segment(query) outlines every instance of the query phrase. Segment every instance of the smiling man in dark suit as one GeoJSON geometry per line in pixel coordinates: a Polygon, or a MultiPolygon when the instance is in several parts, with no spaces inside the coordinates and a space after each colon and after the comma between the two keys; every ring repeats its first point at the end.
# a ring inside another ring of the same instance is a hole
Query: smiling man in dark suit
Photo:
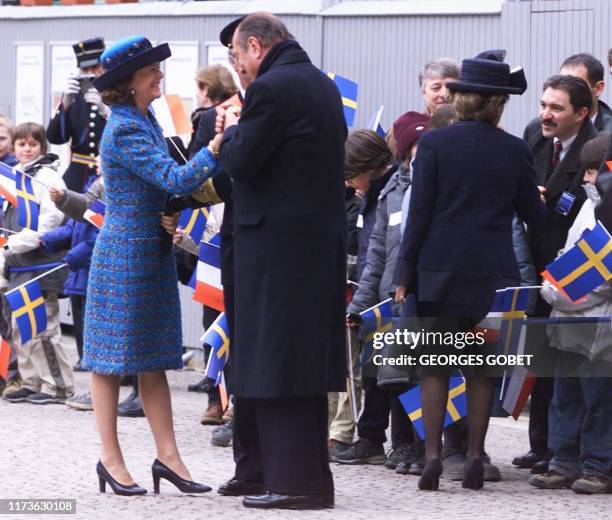
{"type": "MultiPolygon", "coordinates": [[[[568,232],[586,196],[582,186],[579,158],[584,143],[598,135],[590,119],[593,100],[591,89],[583,79],[568,75],[557,75],[548,79],[544,84],[540,105],[540,117],[534,120],[527,126],[524,135],[533,156],[538,185],[543,186],[548,211],[545,224],[529,231],[530,247],[538,274],[542,272],[547,264],[556,258],[558,252],[564,245],[568,232]]],[[[553,378],[539,378],[532,393],[529,428],[530,452],[515,458],[513,464],[525,468],[532,468],[532,472],[545,472],[548,468],[548,406],[552,396],[553,378]]],[[[528,329],[527,344],[535,348],[548,342],[543,327],[532,327],[528,329]]],[[[534,314],[543,318],[550,314],[550,307],[539,297],[534,314]]]]}

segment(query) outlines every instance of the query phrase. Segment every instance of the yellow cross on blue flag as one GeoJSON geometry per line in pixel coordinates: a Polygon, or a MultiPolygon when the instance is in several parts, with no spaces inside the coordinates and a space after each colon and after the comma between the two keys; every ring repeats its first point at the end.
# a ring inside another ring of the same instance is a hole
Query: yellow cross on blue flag
{"type": "Polygon", "coordinates": [[[225,313],[221,313],[213,323],[206,331],[201,339],[202,343],[209,345],[211,349],[207,365],[205,371],[205,376],[214,380],[217,386],[220,382],[223,374],[223,370],[228,359],[230,342],[228,325],[225,313]]]}
{"type": "Polygon", "coordinates": [[[529,309],[534,307],[537,296],[541,287],[529,286],[511,287],[502,290],[503,300],[501,311],[502,321],[499,340],[497,347],[497,353],[506,355],[511,354],[516,354],[519,346],[522,326],[525,322],[526,314],[529,309]]]}
{"type": "MultiPolygon", "coordinates": [[[[449,390],[444,423],[444,427],[449,426],[463,417],[467,415],[467,400],[465,379],[460,376],[454,376],[449,379],[449,390]]],[[[400,401],[413,425],[422,440],[425,437],[423,418],[423,412],[421,402],[421,388],[419,384],[417,386],[399,396],[400,401]]]]}
{"type": "Polygon", "coordinates": [[[333,80],[339,90],[342,100],[344,111],[345,120],[348,127],[353,127],[355,116],[357,108],[358,84],[351,80],[328,71],[327,76],[333,80]]]}
{"type": "Polygon", "coordinates": [[[360,330],[361,337],[365,344],[362,351],[361,358],[361,366],[365,365],[369,360],[372,352],[374,335],[376,333],[382,333],[391,331],[393,327],[393,318],[392,299],[390,298],[368,309],[362,311],[359,315],[361,319],[360,330]]]}
{"type": "Polygon", "coordinates": [[[30,229],[34,231],[38,230],[39,207],[38,202],[34,193],[31,179],[17,169],[16,172],[16,195],[18,211],[18,222],[21,227],[30,229]]]}
{"type": "Polygon", "coordinates": [[[612,280],[612,237],[607,229],[599,222],[592,230],[587,230],[575,245],[547,266],[541,275],[572,300],[576,302],[603,283],[612,280]]]}
{"type": "Polygon", "coordinates": [[[198,245],[202,239],[206,226],[209,215],[209,207],[201,207],[203,208],[189,209],[182,210],[179,216],[179,222],[178,226],[182,228],[193,240],[198,245]]]}
{"type": "Polygon", "coordinates": [[[41,291],[40,285],[38,281],[32,281],[8,292],[5,295],[8,302],[12,310],[12,316],[16,320],[23,344],[45,331],[47,327],[47,320],[45,303],[41,291]]]}

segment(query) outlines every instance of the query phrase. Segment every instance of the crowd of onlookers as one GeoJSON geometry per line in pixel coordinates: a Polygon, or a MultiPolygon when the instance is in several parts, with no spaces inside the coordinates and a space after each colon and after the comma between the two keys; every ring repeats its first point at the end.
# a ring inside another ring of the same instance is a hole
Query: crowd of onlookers
{"type": "MultiPolygon", "coordinates": [[[[0,286],[2,294],[40,275],[39,266],[67,264],[67,268],[40,279],[47,315],[47,329],[24,344],[4,296],[0,332],[13,348],[8,380],[2,382],[4,400],[37,404],[63,403],[80,410],[92,410],[90,393],[73,395],[73,370],[83,370],[79,362],[72,367],[61,341],[58,297],[70,296],[79,359],[82,355],[83,321],[89,263],[98,228],[82,216],[95,200],[104,200],[104,180],[99,167],[89,167],[80,187],[67,186],[58,170],[58,157],[49,153],[46,128],[35,123],[20,122],[15,128],[9,119],[0,116],[0,161],[23,171],[35,179],[33,189],[40,208],[37,230],[21,227],[16,207],[4,200],[0,226],[5,230],[6,245],[0,251],[0,286]]],[[[547,225],[533,232],[515,218],[512,240],[523,286],[543,285],[535,316],[611,316],[612,288],[609,282],[595,289],[577,306],[538,275],[562,250],[570,247],[598,220],[612,231],[612,216],[608,200],[612,195],[607,165],[612,131],[612,111],[601,99],[605,84],[603,63],[587,53],[568,57],[543,85],[538,117],[528,123],[523,136],[530,149],[539,186],[548,186],[547,225]],[[574,204],[564,215],[556,209],[559,194],[570,193],[574,204]]],[[[407,226],[414,160],[422,134],[454,124],[460,118],[448,103],[447,82],[460,79],[460,66],[450,59],[438,59],[424,66],[419,81],[425,107],[414,107],[397,118],[385,136],[372,129],[352,131],[345,144],[346,209],[348,220],[348,276],[357,286],[347,306],[347,327],[359,331],[359,313],[388,298],[394,289],[394,274],[402,237],[407,226]]],[[[561,377],[539,378],[531,396],[528,452],[512,460],[514,465],[531,470],[529,484],[542,489],[570,488],[579,493],[612,493],[612,383],[608,377],[561,377]]],[[[415,432],[399,400],[399,387],[382,385],[370,367],[360,365],[361,338],[351,343],[355,392],[330,395],[329,459],[340,464],[382,464],[400,474],[420,475],[424,466],[424,443],[415,432]],[[391,425],[391,451],[383,451],[389,421],[391,425]],[[353,410],[362,409],[356,419],[353,410]]],[[[199,107],[192,115],[194,132],[184,156],[191,157],[214,136],[214,107],[240,92],[226,68],[214,65],[198,72],[199,107]]],[[[208,393],[208,404],[201,417],[202,424],[219,426],[213,435],[213,443],[224,447],[231,443],[232,408],[224,409],[218,387],[207,377],[188,390],[208,393]]],[[[462,480],[467,442],[465,419],[445,428],[442,455],[445,477],[462,480]]],[[[583,340],[594,375],[600,373],[599,366],[612,363],[612,331],[608,322],[583,340]]],[[[180,228],[173,234],[180,280],[187,284],[197,263],[197,244],[180,228]]],[[[561,350],[560,365],[572,363],[585,352],[576,352],[562,328],[549,329],[549,346],[561,350]]],[[[135,389],[119,409],[119,415],[143,416],[136,381],[127,380],[135,389]]],[[[212,206],[204,239],[218,233],[224,205],[212,206]]],[[[499,481],[503,475],[484,452],[484,480],[499,481]]],[[[62,109],[66,110],[82,96],[73,80],[62,109]]],[[[211,326],[219,312],[205,306],[203,328],[211,326]]],[[[89,92],[87,104],[102,114],[102,102],[89,92]]],[[[400,306],[395,304],[394,314],[400,316],[400,306]]]]}

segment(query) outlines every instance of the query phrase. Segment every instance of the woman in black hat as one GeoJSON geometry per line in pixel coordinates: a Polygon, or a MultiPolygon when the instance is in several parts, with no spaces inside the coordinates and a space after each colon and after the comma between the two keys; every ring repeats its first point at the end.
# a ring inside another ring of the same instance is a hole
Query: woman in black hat
{"type": "Polygon", "coordinates": [[[160,217],[168,199],[168,193],[187,194],[197,189],[217,171],[216,150],[220,140],[220,135],[181,167],[170,157],[162,131],[149,107],[152,101],[161,96],[160,83],[163,77],[159,63],[171,55],[167,43],[155,47],[143,36],[133,36],[117,42],[100,57],[105,72],[93,82],[112,111],[101,142],[101,156],[106,188],[106,214],[92,255],[85,316],[83,365],[92,371],[91,392],[101,443],[101,453],[97,468],[101,492],[109,484],[116,494],[127,495],[145,494],[146,490],[135,484],[127,469],[117,437],[117,406],[120,376],[138,374],[141,400],[156,443],[157,455],[152,467],[155,493],[159,493],[159,481],[163,477],[184,492],[195,493],[210,491],[210,487],[194,482],[180,456],[174,434],[170,396],[165,370],[182,368],[182,347],[176,269],[168,235],[160,226],[160,217]]]}
{"type": "MultiPolygon", "coordinates": [[[[463,61],[460,80],[448,83],[449,101],[459,120],[451,126],[431,131],[421,137],[415,161],[407,227],[403,238],[395,280],[397,284],[396,301],[404,301],[408,291],[417,294],[417,316],[435,318],[433,331],[466,332],[478,324],[491,308],[496,289],[519,285],[520,279],[512,244],[512,219],[515,213],[532,226],[545,215],[545,208],[540,199],[530,154],[524,142],[497,127],[509,94],[522,94],[527,88],[522,70],[514,72],[497,55],[487,55],[487,59],[467,59],[463,61]]],[[[420,489],[436,490],[442,469],[440,458],[441,437],[448,396],[449,373],[443,369],[424,371],[421,386],[421,399],[426,440],[426,466],[418,484],[420,489]]],[[[483,454],[492,396],[492,379],[480,376],[470,367],[462,367],[467,380],[469,443],[462,487],[478,489],[483,485],[483,454]]],[[[444,351],[458,354],[467,353],[452,346],[444,351]]],[[[432,346],[424,354],[436,354],[441,352],[432,346]]]]}

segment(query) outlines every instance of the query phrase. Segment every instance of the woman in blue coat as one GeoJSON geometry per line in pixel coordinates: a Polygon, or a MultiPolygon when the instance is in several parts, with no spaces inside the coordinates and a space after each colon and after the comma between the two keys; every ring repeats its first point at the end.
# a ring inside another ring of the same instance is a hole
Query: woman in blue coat
{"type": "MultiPolygon", "coordinates": [[[[496,289],[519,285],[520,278],[512,242],[512,220],[515,212],[529,225],[534,225],[546,214],[536,183],[531,156],[525,143],[497,127],[509,94],[522,94],[527,86],[522,70],[511,73],[507,64],[491,59],[468,59],[463,61],[460,80],[446,84],[451,92],[449,99],[458,117],[456,124],[429,132],[421,138],[415,161],[408,220],[398,260],[396,301],[403,301],[407,292],[417,292],[417,316],[442,318],[434,330],[457,332],[467,331],[480,322],[492,306],[496,289]]],[[[425,372],[422,379],[421,394],[426,441],[426,466],[419,481],[419,489],[436,490],[442,469],[440,454],[442,429],[448,396],[448,374],[425,372]]],[[[462,487],[478,489],[483,485],[483,455],[492,397],[493,379],[475,376],[467,378],[469,443],[462,487]]],[[[455,354],[466,352],[450,348],[455,354]]],[[[437,353],[434,347],[427,353],[437,353]]]]}
{"type": "Polygon", "coordinates": [[[126,467],[117,438],[117,409],[120,375],[139,374],[141,400],[156,443],[157,457],[152,466],[155,492],[159,492],[159,478],[166,478],[184,492],[209,492],[210,487],[193,482],[178,452],[174,435],[170,396],[165,370],[182,368],[182,347],[176,269],[170,246],[170,236],[160,227],[160,216],[170,193],[183,194],[193,192],[217,170],[216,141],[200,151],[187,164],[180,166],[170,157],[161,129],[150,109],[151,102],[161,96],[160,83],[163,77],[159,63],[171,55],[167,43],[155,47],[143,36],[135,36],[121,40],[105,51],[101,58],[104,73],[93,82],[111,111],[101,142],[101,155],[106,187],[106,204],[105,221],[95,245],[91,262],[85,317],[83,366],[92,371],[91,386],[93,404],[102,446],[97,469],[101,491],[109,484],[116,494],[130,495],[145,494],[146,490],[135,484],[126,467]]]}

